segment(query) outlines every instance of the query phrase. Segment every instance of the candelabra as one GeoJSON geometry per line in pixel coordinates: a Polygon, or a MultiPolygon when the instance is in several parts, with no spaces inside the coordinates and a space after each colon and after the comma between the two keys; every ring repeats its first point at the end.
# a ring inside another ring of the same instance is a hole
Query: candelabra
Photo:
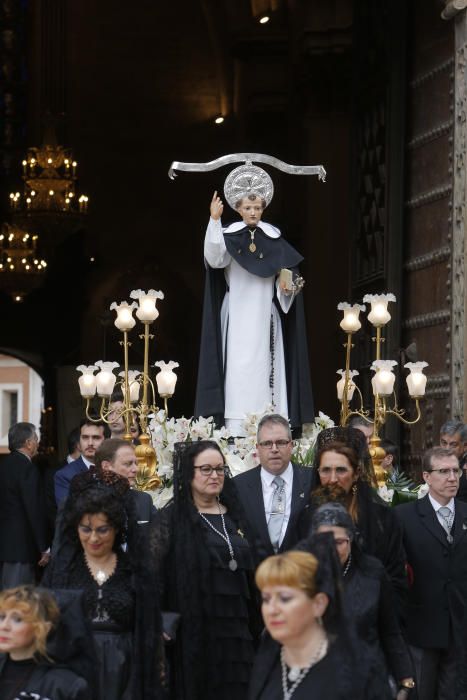
{"type": "MultiPolygon", "coordinates": [[[[157,300],[165,298],[161,291],[150,290],[146,292],[134,289],[130,294],[130,298],[136,300],[129,304],[125,301],[118,304],[114,301],[109,307],[116,312],[115,326],[123,333],[123,340],[119,342],[123,346],[124,368],[120,373],[118,382],[114,372],[120,365],[115,362],[98,361],[93,365],[87,366],[81,365],[76,368],[82,373],[78,380],[81,395],[86,401],[86,416],[92,421],[101,420],[109,424],[123,417],[126,431],[124,439],[131,441],[130,426],[133,418],[138,417],[141,428],[140,443],[135,449],[139,467],[136,483],[138,489],[148,490],[158,487],[161,482],[157,472],[156,454],[151,442],[148,426],[149,417],[159,410],[156,404],[156,390],[149,373],[149,343],[154,337],[150,332],[150,325],[160,316],[156,306],[157,300]],[[131,344],[128,339],[128,333],[137,324],[133,314],[135,308],[137,318],[143,323],[144,333],[138,337],[144,341],[144,352],[143,371],[130,370],[128,366],[128,351],[131,344]],[[99,418],[95,418],[90,414],[91,402],[96,394],[101,398],[99,418]],[[117,384],[121,389],[123,400],[121,407],[112,406],[111,397],[117,384]]],[[[168,363],[160,361],[154,364],[160,370],[155,377],[159,396],[164,400],[165,417],[169,416],[167,400],[174,394],[177,375],[172,371],[180,365],[172,360],[168,363]]]]}
{"type": "Polygon", "coordinates": [[[422,372],[429,364],[425,362],[409,362],[404,365],[409,371],[406,381],[410,397],[415,401],[416,415],[414,419],[410,420],[404,417],[405,410],[398,407],[397,398],[394,388],[395,379],[394,368],[397,364],[395,360],[381,359],[381,348],[385,340],[382,336],[382,330],[391,318],[387,303],[396,301],[395,295],[389,294],[366,295],[362,301],[371,305],[368,319],[377,332],[372,340],[375,344],[375,359],[370,368],[375,373],[371,381],[374,399],[373,419],[369,417],[371,412],[364,410],[362,394],[355,383],[354,378],[359,372],[350,369],[350,357],[353,346],[352,337],[361,327],[359,316],[360,312],[365,310],[365,305],[344,303],[339,303],[337,309],[343,311],[343,318],[340,323],[342,330],[347,333],[345,370],[337,370],[341,377],[337,384],[337,395],[341,403],[340,424],[344,426],[352,415],[357,415],[373,426],[373,434],[370,440],[370,453],[378,485],[386,483],[387,475],[381,464],[385,454],[378,434],[390,414],[408,426],[420,421],[421,413],[419,401],[425,394],[427,378],[422,372]],[[359,396],[361,406],[352,411],[350,405],[356,389],[359,396]],[[394,404],[389,405],[389,399],[392,395],[394,404]]]}

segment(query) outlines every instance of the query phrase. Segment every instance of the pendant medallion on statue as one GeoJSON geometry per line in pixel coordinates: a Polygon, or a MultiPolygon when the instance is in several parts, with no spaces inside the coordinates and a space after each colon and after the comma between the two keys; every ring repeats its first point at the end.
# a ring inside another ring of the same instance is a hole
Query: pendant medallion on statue
{"type": "Polygon", "coordinates": [[[255,243],[253,243],[253,242],[249,244],[249,249],[251,253],[254,253],[256,250],[257,249],[255,243]]]}

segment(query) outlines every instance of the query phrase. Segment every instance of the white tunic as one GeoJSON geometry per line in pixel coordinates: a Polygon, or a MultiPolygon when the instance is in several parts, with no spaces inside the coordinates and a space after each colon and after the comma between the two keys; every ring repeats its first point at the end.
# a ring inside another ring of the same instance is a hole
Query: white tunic
{"type": "MultiPolygon", "coordinates": [[[[273,302],[275,276],[264,278],[252,274],[240,266],[231,256],[226,249],[221,221],[210,218],[206,233],[204,251],[206,262],[213,268],[224,268],[228,290],[223,301],[221,316],[225,385],[225,424],[235,436],[244,434],[242,423],[248,413],[262,413],[271,403],[276,411],[288,417],[286,377],[282,329],[279,314],[273,302]],[[270,336],[272,314],[274,331],[274,373],[273,390],[270,385],[271,365],[270,336]]],[[[285,295],[276,281],[276,294],[282,310],[287,314],[295,295],[285,295]]],[[[257,227],[272,239],[281,236],[279,229],[260,221],[257,227]]],[[[242,221],[227,227],[226,232],[240,230],[246,226],[242,221]]]]}

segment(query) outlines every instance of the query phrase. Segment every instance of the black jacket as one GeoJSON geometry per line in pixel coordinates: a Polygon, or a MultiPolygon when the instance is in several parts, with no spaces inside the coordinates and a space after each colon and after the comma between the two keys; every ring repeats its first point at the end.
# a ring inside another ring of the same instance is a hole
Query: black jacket
{"type": "Polygon", "coordinates": [[[394,508],[398,522],[402,525],[404,544],[412,582],[409,589],[408,600],[406,637],[409,643],[420,648],[446,649],[453,644],[452,632],[457,643],[464,634],[464,617],[467,598],[467,504],[455,499],[455,518],[452,532],[454,540],[452,544],[448,543],[446,533],[440,523],[427,495],[423,499],[394,508]]]}
{"type": "Polygon", "coordinates": [[[49,545],[46,533],[47,529],[44,502],[39,472],[37,466],[22,452],[14,451],[1,461],[0,466],[0,561],[30,563],[35,563],[39,560],[41,552],[46,551],[49,545]]]}
{"type": "MultiPolygon", "coordinates": [[[[256,543],[259,559],[258,563],[267,557],[274,554],[269,535],[264,505],[261,477],[261,467],[258,466],[239,475],[234,478],[234,483],[236,487],[252,532],[256,538],[256,543]]],[[[298,530],[299,517],[308,505],[311,486],[311,475],[312,469],[308,467],[303,467],[293,464],[293,476],[291,510],[290,516],[284,538],[280,547],[281,552],[289,550],[301,539],[298,530]]]]}
{"type": "MultiPolygon", "coordinates": [[[[24,688],[18,689],[17,696],[19,697],[21,693],[31,693],[35,700],[91,700],[92,696],[88,685],[85,680],[74,673],[62,667],[55,667],[49,664],[39,664],[27,681],[24,688]]],[[[7,655],[0,654],[0,677],[7,659],[7,655]]]]}

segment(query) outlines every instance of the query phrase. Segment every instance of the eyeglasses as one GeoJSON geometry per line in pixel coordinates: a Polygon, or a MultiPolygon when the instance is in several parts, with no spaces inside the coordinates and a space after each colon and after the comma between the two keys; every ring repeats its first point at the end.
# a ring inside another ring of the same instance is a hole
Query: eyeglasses
{"type": "Polygon", "coordinates": [[[347,538],[335,538],[334,541],[336,547],[341,547],[349,543],[351,539],[347,538]]]}
{"type": "Polygon", "coordinates": [[[257,444],[262,448],[271,449],[275,446],[279,449],[283,448],[290,444],[291,440],[287,439],[279,439],[274,441],[270,440],[261,441],[257,444]]]}
{"type": "Polygon", "coordinates": [[[437,472],[443,477],[448,477],[452,474],[455,478],[459,478],[460,477],[462,473],[462,469],[458,468],[441,468],[437,469],[432,469],[427,471],[430,473],[437,472]]]}
{"type": "Polygon", "coordinates": [[[225,476],[228,471],[227,465],[222,465],[215,467],[207,465],[194,466],[195,469],[199,469],[203,476],[211,476],[214,471],[217,476],[225,476]]]}
{"type": "Polygon", "coordinates": [[[106,536],[114,528],[109,525],[100,526],[96,528],[92,528],[88,526],[79,524],[78,528],[81,534],[88,536],[93,532],[100,537],[106,536]]]}
{"type": "Polygon", "coordinates": [[[325,466],[318,469],[320,476],[331,476],[334,472],[337,477],[341,476],[341,477],[346,475],[352,470],[345,466],[329,467],[325,466]]]}

